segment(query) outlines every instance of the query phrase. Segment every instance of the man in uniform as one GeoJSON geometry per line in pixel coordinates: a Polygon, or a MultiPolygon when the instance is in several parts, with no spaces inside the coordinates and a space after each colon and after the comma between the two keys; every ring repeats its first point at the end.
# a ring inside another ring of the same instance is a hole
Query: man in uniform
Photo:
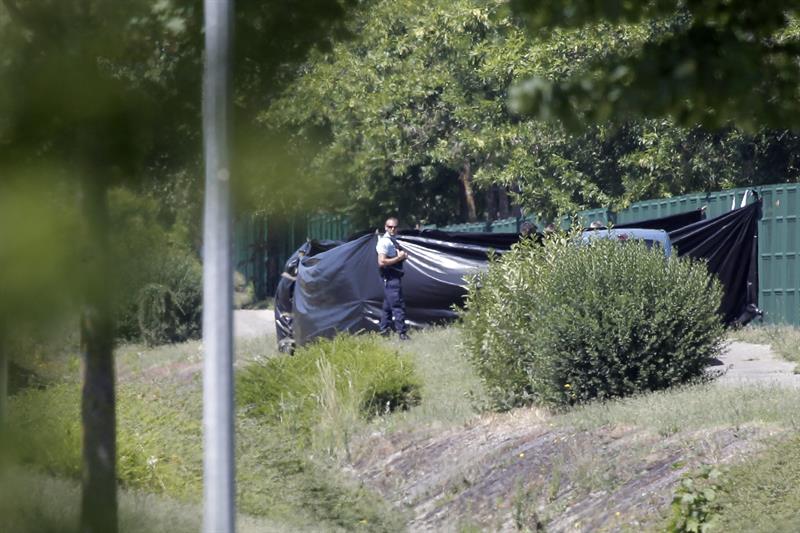
{"type": "Polygon", "coordinates": [[[384,286],[384,296],[381,319],[379,325],[381,335],[390,335],[393,321],[395,330],[399,335],[400,340],[408,340],[407,329],[405,321],[405,307],[402,290],[403,264],[409,255],[400,248],[395,238],[398,223],[398,219],[390,216],[385,223],[385,234],[379,237],[376,249],[378,256],[378,263],[384,286]]]}

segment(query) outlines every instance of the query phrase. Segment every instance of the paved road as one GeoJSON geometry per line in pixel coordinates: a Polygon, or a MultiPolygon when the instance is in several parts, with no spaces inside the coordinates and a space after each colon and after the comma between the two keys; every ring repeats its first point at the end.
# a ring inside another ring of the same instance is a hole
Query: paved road
{"type": "Polygon", "coordinates": [[[800,374],[794,374],[795,364],[784,360],[775,355],[768,345],[752,344],[740,342],[732,342],[721,358],[723,365],[713,366],[710,370],[724,369],[725,373],[719,380],[721,384],[768,383],[791,387],[800,387],[800,374]]]}
{"type": "Polygon", "coordinates": [[[237,338],[251,338],[266,335],[275,335],[275,322],[273,310],[234,310],[234,336],[237,338]]]}

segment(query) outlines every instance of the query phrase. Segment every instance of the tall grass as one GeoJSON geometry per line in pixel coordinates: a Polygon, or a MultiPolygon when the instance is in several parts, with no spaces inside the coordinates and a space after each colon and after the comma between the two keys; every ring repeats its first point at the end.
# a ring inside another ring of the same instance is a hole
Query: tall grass
{"type": "Polygon", "coordinates": [[[421,393],[423,400],[420,404],[407,411],[397,413],[390,417],[375,422],[390,431],[424,427],[450,427],[462,424],[484,410],[487,403],[487,397],[482,383],[465,357],[461,342],[462,334],[456,326],[445,328],[433,328],[415,333],[410,341],[399,343],[395,341],[386,341],[395,345],[413,361],[421,381],[421,393]]]}
{"type": "MultiPolygon", "coordinates": [[[[184,515],[195,513],[202,494],[202,417],[199,342],[149,349],[129,345],[120,350],[120,379],[118,385],[118,476],[123,487],[160,495],[167,500],[177,499],[188,510],[184,515]]],[[[312,457],[293,435],[281,428],[245,416],[238,411],[236,440],[238,508],[243,512],[282,524],[277,530],[316,530],[395,531],[402,528],[403,520],[378,497],[312,457]]],[[[11,398],[9,426],[15,428],[14,458],[45,474],[76,479],[80,472],[80,452],[79,383],[71,373],[63,382],[45,389],[30,389],[11,398]]],[[[267,347],[254,339],[238,357],[256,359],[267,347]]],[[[20,503],[23,523],[28,512],[35,514],[38,505],[47,506],[47,497],[20,503]]],[[[198,530],[197,520],[188,520],[186,527],[176,525],[174,531],[198,530]]],[[[340,419],[335,427],[350,427],[340,419]]],[[[53,501],[56,515],[60,505],[53,501]]],[[[53,524],[64,523],[57,517],[53,524]]],[[[321,396],[330,406],[334,403],[321,396]]]]}
{"type": "Polygon", "coordinates": [[[316,398],[319,406],[320,416],[312,434],[312,447],[328,455],[338,456],[340,451],[344,451],[344,460],[351,461],[351,451],[350,446],[352,435],[361,425],[359,398],[352,379],[347,376],[338,376],[330,361],[319,359],[317,363],[320,382],[320,388],[316,398]],[[345,383],[337,383],[343,379],[345,383]]]}
{"type": "MultiPolygon", "coordinates": [[[[3,496],[0,500],[0,515],[2,519],[2,531],[10,533],[78,533],[80,502],[80,487],[78,481],[53,477],[27,470],[15,468],[0,472],[0,488],[3,496]]],[[[198,503],[187,502],[137,491],[121,489],[119,493],[119,533],[194,533],[202,528],[202,506],[198,503]]],[[[274,533],[288,531],[319,531],[317,527],[302,528],[295,524],[270,520],[239,513],[237,517],[237,529],[243,533],[274,533]]]]}

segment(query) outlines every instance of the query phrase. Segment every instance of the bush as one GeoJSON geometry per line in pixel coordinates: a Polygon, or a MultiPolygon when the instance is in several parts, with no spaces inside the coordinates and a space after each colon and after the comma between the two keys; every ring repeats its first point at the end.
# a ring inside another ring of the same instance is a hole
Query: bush
{"type": "MultiPolygon", "coordinates": [[[[117,404],[117,478],[125,485],[182,497],[198,494],[202,475],[201,422],[186,408],[182,409],[166,404],[159,398],[143,389],[123,388],[118,391],[117,404]]],[[[28,389],[10,398],[9,421],[9,433],[12,452],[20,463],[36,465],[49,473],[76,478],[81,474],[81,441],[83,432],[80,418],[81,390],[77,384],[63,383],[43,389],[28,389]]]]}
{"type": "Polygon", "coordinates": [[[467,354],[483,380],[495,408],[506,409],[523,404],[562,405],[667,388],[700,377],[708,361],[720,351],[724,334],[718,311],[722,296],[720,282],[710,278],[704,263],[672,257],[667,261],[659,247],[649,251],[642,243],[598,240],[589,245],[577,245],[574,237],[561,235],[546,239],[544,246],[532,241],[522,242],[501,258],[492,258],[488,272],[471,279],[465,310],[462,316],[467,354]]]}
{"type": "Polygon", "coordinates": [[[240,375],[237,385],[238,402],[247,409],[248,414],[263,417],[273,423],[291,423],[303,432],[322,422],[323,414],[353,407],[357,414],[366,418],[398,409],[407,409],[420,401],[420,384],[414,374],[414,368],[409,359],[389,350],[375,338],[341,335],[332,340],[321,340],[299,350],[292,356],[280,356],[247,367],[240,375]]]}
{"type": "Polygon", "coordinates": [[[255,302],[255,289],[252,282],[248,282],[245,276],[240,271],[235,271],[233,278],[233,303],[234,309],[239,309],[248,308],[255,302]]]}
{"type": "Polygon", "coordinates": [[[117,336],[125,341],[144,342],[151,345],[182,341],[198,337],[201,331],[202,267],[198,258],[185,242],[180,228],[166,228],[157,221],[158,210],[155,202],[122,189],[114,189],[110,196],[110,210],[114,239],[112,251],[119,276],[116,298],[117,302],[117,336]]]}

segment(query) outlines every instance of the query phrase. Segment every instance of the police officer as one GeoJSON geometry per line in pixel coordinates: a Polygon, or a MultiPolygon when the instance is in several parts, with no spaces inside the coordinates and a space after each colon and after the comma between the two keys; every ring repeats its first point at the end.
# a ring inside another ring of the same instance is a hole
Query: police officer
{"type": "Polygon", "coordinates": [[[384,296],[381,319],[379,325],[381,335],[389,335],[392,328],[392,318],[394,323],[394,328],[401,340],[408,340],[407,329],[405,321],[405,306],[403,298],[401,279],[404,275],[403,264],[408,257],[408,253],[400,248],[395,237],[397,231],[398,219],[390,216],[385,223],[385,234],[379,237],[376,249],[378,256],[378,263],[384,286],[384,296]]]}

